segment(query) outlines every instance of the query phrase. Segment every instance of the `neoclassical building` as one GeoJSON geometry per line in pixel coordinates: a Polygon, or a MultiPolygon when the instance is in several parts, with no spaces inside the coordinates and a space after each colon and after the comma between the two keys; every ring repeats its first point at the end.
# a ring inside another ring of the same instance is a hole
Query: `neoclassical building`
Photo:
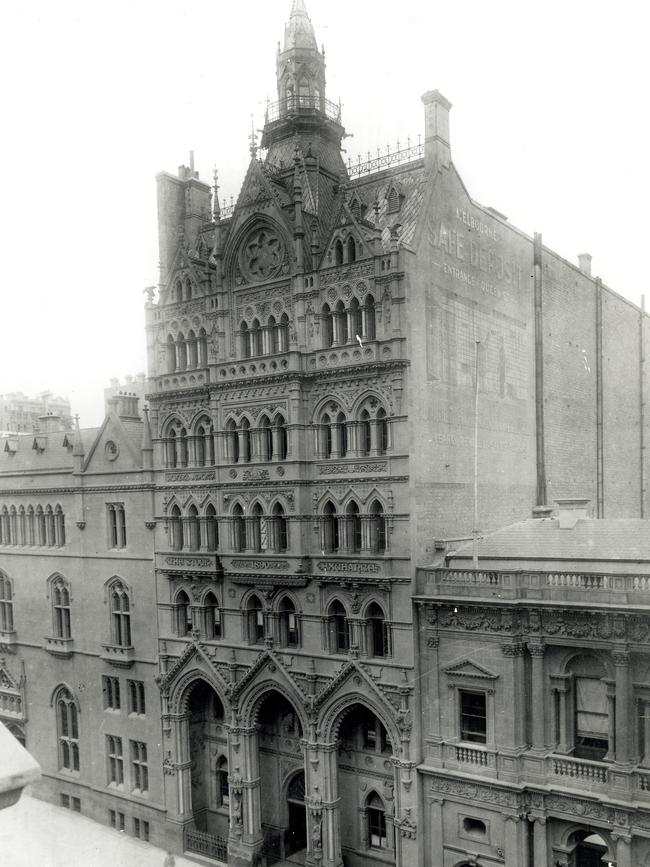
{"type": "MultiPolygon", "coordinates": [[[[594,517],[636,520],[642,529],[649,502],[645,479],[648,321],[642,312],[591,275],[589,255],[576,267],[471,198],[451,159],[448,100],[436,90],[424,94],[424,140],[354,165],[342,159],[342,109],[327,97],[324,58],[302,0],[295,0],[276,59],[277,100],[268,105],[261,141],[251,143],[250,162],[237,201],[227,208],[191,166],[157,176],[161,280],[146,302],[149,415],[136,422],[143,441],[140,464],[123,463],[132,452],[135,424],[90,448],[65,496],[97,495],[74,531],[89,537],[81,522],[104,527],[115,562],[103,563],[104,548],[79,548],[93,565],[85,582],[88,643],[56,657],[57,672],[35,694],[51,716],[23,722],[26,738],[45,770],[45,794],[143,837],[169,847],[241,867],[287,861],[321,867],[551,865],[551,859],[602,849],[560,823],[548,800],[530,807],[530,816],[555,822],[543,856],[539,834],[528,834],[526,772],[538,773],[531,730],[513,719],[502,672],[480,649],[461,651],[471,627],[439,635],[442,664],[429,657],[428,589],[417,570],[454,540],[474,531],[474,450],[478,453],[477,519],[484,534],[526,517],[532,507],[577,494],[592,498],[594,517]],[[494,815],[470,807],[488,792],[505,809],[494,815]],[[57,711],[59,742],[33,732],[57,711]],[[489,750],[471,747],[490,713],[489,750]],[[482,784],[486,766],[511,785],[503,789],[482,784]],[[456,718],[467,736],[453,741],[456,718]],[[109,464],[93,477],[98,454],[109,464]],[[102,759],[88,766],[99,739],[102,759]],[[113,636],[101,650],[105,624],[113,636]]],[[[30,536],[13,535],[12,522],[39,499],[18,499],[16,477],[2,478],[0,567],[16,589],[16,565],[39,553],[30,536]]],[[[10,666],[14,695],[40,679],[37,650],[21,650],[21,625],[10,666]]],[[[603,653],[596,661],[557,661],[553,677],[581,677],[589,664],[607,681],[614,671],[603,653]]],[[[54,576],[49,590],[56,633],[66,642],[66,585],[54,576]]],[[[60,498],[44,494],[34,531],[55,539],[60,498]]],[[[519,675],[539,657],[517,649],[503,652],[519,675]]],[[[42,599],[32,627],[38,631],[48,610],[42,599]]],[[[599,823],[596,831],[611,855],[613,840],[599,823]]],[[[39,573],[67,575],[49,559],[39,573]]]]}

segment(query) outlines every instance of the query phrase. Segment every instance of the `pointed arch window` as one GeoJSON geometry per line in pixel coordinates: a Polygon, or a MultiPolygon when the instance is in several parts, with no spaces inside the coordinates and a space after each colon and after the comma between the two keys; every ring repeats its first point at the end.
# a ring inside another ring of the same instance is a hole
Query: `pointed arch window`
{"type": "Polygon", "coordinates": [[[33,507],[30,505],[27,510],[26,517],[26,544],[32,547],[35,543],[35,516],[33,507]]]}
{"type": "Polygon", "coordinates": [[[46,532],[46,521],[44,512],[41,506],[39,505],[36,511],[37,535],[37,544],[44,547],[47,543],[46,532]]]}
{"type": "Polygon", "coordinates": [[[57,576],[51,583],[52,613],[53,615],[53,633],[56,638],[67,639],[71,638],[71,623],[70,600],[69,586],[62,576],[57,576]]]}
{"type": "Polygon", "coordinates": [[[288,530],[287,521],[284,509],[281,504],[277,503],[273,506],[272,515],[272,524],[273,530],[272,549],[276,552],[285,552],[288,548],[288,530]]]}
{"type": "Polygon", "coordinates": [[[325,553],[334,553],[339,551],[340,545],[339,522],[335,507],[330,500],[325,505],[323,512],[323,542],[322,547],[325,553]]]}
{"type": "Polygon", "coordinates": [[[277,329],[277,334],[278,352],[286,352],[289,348],[289,319],[287,313],[282,313],[277,329]]]}
{"type": "Polygon", "coordinates": [[[389,441],[389,434],[388,421],[386,411],[381,407],[377,413],[377,442],[378,454],[383,455],[388,451],[389,441]]]}
{"type": "Polygon", "coordinates": [[[12,632],[14,628],[13,607],[13,587],[11,579],[5,574],[0,571],[0,632],[12,632]]]}
{"type": "Polygon", "coordinates": [[[250,338],[248,324],[244,321],[240,324],[240,345],[241,357],[245,359],[250,357],[250,338]]]}
{"type": "Polygon", "coordinates": [[[195,369],[198,365],[197,339],[193,330],[189,330],[186,343],[187,361],[187,365],[188,369],[195,369]]]}
{"type": "Polygon", "coordinates": [[[337,240],[335,244],[334,249],[335,265],[339,266],[343,264],[343,245],[341,240],[337,240]]]}
{"type": "Polygon", "coordinates": [[[330,653],[344,653],[348,651],[350,645],[349,634],[349,627],[346,610],[342,603],[338,600],[334,600],[330,605],[328,611],[328,627],[329,649],[330,653]]]}
{"type": "Polygon", "coordinates": [[[347,536],[348,534],[347,544],[348,550],[353,553],[360,552],[362,545],[362,536],[361,519],[358,505],[355,501],[351,501],[346,509],[347,525],[347,536]]]}
{"type": "Polygon", "coordinates": [[[51,506],[48,504],[45,511],[46,542],[47,547],[51,547],[54,546],[55,538],[55,531],[54,514],[51,506]]]}
{"type": "Polygon", "coordinates": [[[57,504],[54,514],[54,526],[55,544],[59,547],[65,546],[65,517],[61,506],[57,504]]]}
{"type": "Polygon", "coordinates": [[[196,430],[195,442],[196,462],[197,466],[214,466],[214,446],[213,427],[211,422],[207,418],[198,424],[196,430]]]}
{"type": "Polygon", "coordinates": [[[339,300],[336,304],[334,310],[334,343],[338,345],[342,345],[347,343],[349,339],[347,313],[343,301],[339,300]]]}
{"type": "Polygon", "coordinates": [[[366,617],[368,626],[367,631],[367,645],[369,655],[373,657],[387,657],[389,654],[389,635],[387,626],[382,609],[377,603],[372,603],[368,608],[366,617]]]}
{"type": "Polygon", "coordinates": [[[382,505],[379,501],[374,500],[370,507],[370,529],[371,533],[370,546],[375,553],[385,553],[387,544],[386,531],[386,521],[382,505]]]}
{"type": "Polygon", "coordinates": [[[171,550],[182,550],[183,546],[183,527],[181,515],[181,511],[178,505],[174,504],[170,511],[169,525],[170,543],[171,550]]]}
{"type": "Polygon", "coordinates": [[[67,688],[61,687],[57,693],[55,702],[57,721],[58,750],[59,754],[59,768],[77,773],[80,769],[79,740],[78,710],[75,700],[67,688]]]}
{"type": "Polygon", "coordinates": [[[371,428],[371,424],[369,412],[365,409],[361,412],[359,429],[360,445],[362,453],[365,456],[370,455],[372,446],[371,428]]]}
{"type": "Polygon", "coordinates": [[[259,432],[260,448],[260,459],[266,461],[272,460],[273,456],[273,439],[271,425],[267,416],[263,414],[260,424],[259,432]]]}
{"type": "Polygon", "coordinates": [[[186,546],[189,550],[196,551],[200,549],[200,528],[198,512],[196,506],[192,504],[188,509],[187,526],[187,542],[186,546]]]}
{"type": "Polygon", "coordinates": [[[204,328],[201,326],[197,340],[197,361],[199,367],[206,367],[208,362],[207,343],[207,334],[204,328]]]}
{"type": "Polygon", "coordinates": [[[228,422],[226,426],[226,446],[227,458],[230,462],[235,463],[239,462],[239,438],[237,428],[235,421],[231,419],[228,422]]]}
{"type": "Polygon", "coordinates": [[[368,845],[370,848],[383,849],[388,849],[388,843],[385,809],[383,802],[379,796],[373,792],[369,797],[367,801],[368,833],[368,845]]]}
{"type": "Polygon", "coordinates": [[[288,434],[285,419],[280,413],[274,420],[274,427],[276,435],[277,460],[286,460],[288,453],[288,434]]]}
{"type": "Polygon", "coordinates": [[[131,622],[130,618],[131,610],[130,594],[125,584],[120,580],[113,582],[109,589],[109,596],[111,623],[111,638],[113,645],[123,647],[131,647],[131,622]]]}
{"type": "Polygon", "coordinates": [[[250,341],[250,356],[253,357],[262,355],[262,331],[259,320],[256,318],[253,322],[249,333],[250,341]]]}
{"type": "Polygon", "coordinates": [[[264,642],[265,634],[264,614],[261,600],[255,595],[250,597],[247,606],[247,639],[250,644],[258,644],[264,642]]]}
{"type": "Polygon", "coordinates": [[[207,639],[214,640],[218,640],[222,638],[222,622],[221,611],[215,595],[210,591],[206,596],[203,603],[204,609],[204,633],[207,639]]]}
{"type": "Polygon", "coordinates": [[[243,510],[240,504],[236,504],[233,509],[232,517],[233,539],[233,551],[240,552],[245,549],[246,534],[245,533],[245,524],[243,510]]]}
{"type": "Polygon", "coordinates": [[[370,294],[368,294],[365,299],[362,311],[362,335],[365,340],[374,340],[376,336],[375,313],[375,304],[374,297],[370,294]]]}
{"type": "Polygon", "coordinates": [[[333,316],[332,312],[328,304],[324,304],[321,310],[321,319],[322,341],[323,348],[328,348],[332,346],[334,341],[333,316]]]}
{"type": "Polygon", "coordinates": [[[348,447],[347,424],[345,415],[342,411],[337,415],[336,424],[337,429],[336,431],[338,442],[338,453],[340,457],[344,457],[347,455],[348,447]]]}
{"type": "Polygon", "coordinates": [[[181,371],[187,369],[187,347],[183,333],[179,332],[176,339],[177,369],[181,371]]]}
{"type": "Polygon", "coordinates": [[[255,552],[261,552],[263,545],[262,533],[263,515],[262,507],[257,502],[251,509],[248,524],[248,543],[247,548],[255,552]]]}
{"type": "Polygon", "coordinates": [[[220,806],[224,807],[229,805],[230,800],[229,795],[229,780],[228,761],[225,756],[221,756],[218,760],[216,769],[218,802],[220,806]]]}
{"type": "Polygon", "coordinates": [[[281,602],[279,608],[279,616],[280,646],[284,647],[295,648],[299,647],[299,624],[295,606],[289,597],[285,597],[281,602]]]}
{"type": "Polygon", "coordinates": [[[193,627],[192,617],[189,597],[184,590],[180,590],[175,597],[175,632],[180,637],[184,637],[191,635],[193,627]]]}
{"type": "Polygon", "coordinates": [[[245,417],[242,421],[240,429],[240,448],[239,452],[241,457],[244,462],[250,462],[252,459],[252,452],[250,430],[250,422],[245,417]]]}
{"type": "Polygon", "coordinates": [[[349,313],[350,339],[353,343],[357,336],[361,337],[363,333],[362,311],[358,299],[354,296],[350,303],[349,313]]]}
{"type": "Polygon", "coordinates": [[[11,545],[17,545],[18,541],[17,524],[17,514],[15,506],[12,505],[10,509],[9,516],[9,540],[11,545]]]}
{"type": "Polygon", "coordinates": [[[166,359],[167,373],[174,373],[177,368],[177,359],[176,344],[174,338],[171,334],[168,334],[166,344],[166,359]]]}
{"type": "Polygon", "coordinates": [[[206,511],[206,538],[207,550],[214,551],[218,550],[219,544],[219,539],[218,524],[215,507],[211,504],[208,504],[206,511]]]}
{"type": "MultiPolygon", "coordinates": [[[[27,544],[27,539],[26,516],[24,506],[21,505],[18,512],[18,544],[23,546],[27,544]]],[[[60,510],[60,505],[57,508],[57,516],[60,510]]],[[[63,532],[63,545],[65,542],[65,536],[63,532]]]]}
{"type": "Polygon", "coordinates": [[[350,236],[347,242],[347,259],[348,263],[353,263],[356,259],[356,244],[354,238],[350,236]]]}
{"type": "Polygon", "coordinates": [[[332,426],[330,417],[326,412],[322,417],[321,422],[322,450],[324,457],[329,458],[332,456],[333,443],[332,432],[332,426]]]}

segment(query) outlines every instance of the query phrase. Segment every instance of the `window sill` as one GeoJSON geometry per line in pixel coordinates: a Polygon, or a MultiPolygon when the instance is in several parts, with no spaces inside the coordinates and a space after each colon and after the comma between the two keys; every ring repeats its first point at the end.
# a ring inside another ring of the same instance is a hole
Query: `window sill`
{"type": "Polygon", "coordinates": [[[45,636],[45,642],[44,649],[52,655],[63,658],[68,658],[72,655],[74,648],[74,639],[71,637],[67,638],[51,637],[45,636]]]}
{"type": "Polygon", "coordinates": [[[135,660],[135,650],[133,646],[121,646],[109,644],[103,644],[102,649],[101,658],[113,665],[122,668],[127,668],[132,666],[135,660]]]}

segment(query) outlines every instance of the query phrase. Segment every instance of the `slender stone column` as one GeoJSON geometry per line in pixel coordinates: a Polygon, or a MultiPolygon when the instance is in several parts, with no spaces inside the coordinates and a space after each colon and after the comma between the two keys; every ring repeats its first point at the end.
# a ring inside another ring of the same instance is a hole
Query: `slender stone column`
{"type": "Polygon", "coordinates": [[[567,718],[567,693],[568,691],[566,687],[560,687],[555,689],[556,699],[559,703],[559,739],[556,750],[560,753],[567,753],[569,748],[568,741],[567,718]]]}
{"type": "Polygon", "coordinates": [[[631,838],[623,835],[612,834],[612,839],[614,839],[616,844],[616,867],[632,867],[631,852],[631,838]]]}
{"type": "Polygon", "coordinates": [[[604,760],[611,763],[615,760],[616,746],[615,712],[616,704],[616,694],[614,681],[608,681],[606,694],[608,715],[608,750],[604,760]]]}
{"type": "Polygon", "coordinates": [[[523,867],[519,859],[519,845],[518,836],[519,838],[518,828],[520,821],[519,817],[513,816],[507,816],[505,819],[505,867],[523,867]]]}
{"type": "Polygon", "coordinates": [[[645,767],[650,767],[650,701],[646,699],[642,701],[642,705],[644,741],[644,752],[643,763],[645,767]]]}
{"type": "Polygon", "coordinates": [[[630,738],[631,726],[629,726],[630,714],[630,687],[629,666],[630,654],[626,651],[614,651],[612,657],[615,667],[616,689],[616,764],[628,764],[631,760],[631,749],[630,738]]]}
{"type": "Polygon", "coordinates": [[[431,828],[430,843],[429,851],[432,865],[444,865],[444,841],[443,818],[443,812],[444,798],[431,800],[430,805],[431,828]]]}
{"type": "Polygon", "coordinates": [[[545,817],[534,817],[532,827],[533,831],[534,861],[533,867],[548,867],[547,821],[545,817]]]}
{"type": "Polygon", "coordinates": [[[531,706],[532,720],[532,748],[537,751],[543,751],[545,747],[544,716],[544,709],[545,705],[544,660],[545,648],[543,644],[529,644],[528,649],[531,656],[531,688],[532,702],[531,706]]]}

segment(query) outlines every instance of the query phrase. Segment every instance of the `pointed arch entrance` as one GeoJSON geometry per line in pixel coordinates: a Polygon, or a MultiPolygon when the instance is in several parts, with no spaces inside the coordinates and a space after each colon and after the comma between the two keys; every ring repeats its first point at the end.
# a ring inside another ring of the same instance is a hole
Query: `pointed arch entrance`
{"type": "Polygon", "coordinates": [[[228,774],[228,750],[224,706],[214,689],[204,679],[197,679],[188,688],[185,699],[188,729],[188,754],[190,765],[190,789],[191,811],[194,825],[198,831],[221,837],[227,837],[229,820],[228,774]]]}
{"type": "Polygon", "coordinates": [[[303,730],[299,715],[291,702],[278,691],[272,689],[264,694],[256,713],[257,724],[261,813],[261,821],[265,853],[268,865],[290,857],[299,860],[306,847],[305,774],[301,742],[303,730]]]}

